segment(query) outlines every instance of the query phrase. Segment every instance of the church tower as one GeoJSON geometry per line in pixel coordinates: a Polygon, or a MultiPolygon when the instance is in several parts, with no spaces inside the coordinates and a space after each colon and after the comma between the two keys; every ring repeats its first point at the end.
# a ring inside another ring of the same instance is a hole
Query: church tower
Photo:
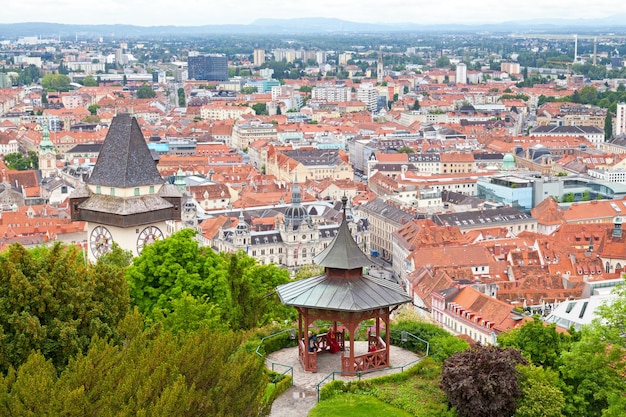
{"type": "Polygon", "coordinates": [[[72,220],[88,222],[88,257],[92,262],[110,250],[114,241],[123,249],[129,250],[136,256],[141,254],[143,248],[156,240],[165,238],[168,232],[167,222],[181,220],[181,205],[182,193],[172,184],[166,184],[159,172],[136,119],[127,113],[118,115],[113,118],[97,161],[92,173],[84,186],[76,189],[70,198],[72,220]]]}
{"type": "Polygon", "coordinates": [[[279,229],[287,253],[285,265],[290,269],[297,268],[297,265],[310,264],[316,252],[319,239],[319,232],[317,227],[313,222],[306,208],[301,203],[302,199],[301,192],[296,176],[293,183],[292,190],[291,203],[284,213],[282,224],[279,224],[279,229]]]}
{"type": "Polygon", "coordinates": [[[56,163],[56,153],[53,142],[50,139],[50,132],[49,132],[47,119],[44,119],[43,126],[42,139],[39,145],[38,159],[39,169],[41,172],[42,179],[45,178],[53,177],[57,174],[56,163]]]}
{"type": "Polygon", "coordinates": [[[377,81],[378,85],[382,85],[384,78],[383,58],[382,51],[379,51],[379,53],[377,65],[377,81]]]}

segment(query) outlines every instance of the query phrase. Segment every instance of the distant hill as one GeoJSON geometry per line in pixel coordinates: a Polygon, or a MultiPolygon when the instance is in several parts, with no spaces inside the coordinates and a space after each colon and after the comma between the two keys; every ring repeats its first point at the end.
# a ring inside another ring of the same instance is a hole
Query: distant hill
{"type": "Polygon", "coordinates": [[[248,25],[163,26],[107,25],[66,24],[31,22],[8,24],[0,24],[0,39],[8,39],[23,36],[73,36],[77,34],[84,36],[154,36],[221,34],[292,34],[335,33],[412,32],[475,32],[479,31],[500,32],[543,32],[559,30],[573,32],[577,30],[594,33],[626,33],[626,15],[615,15],[601,19],[548,19],[504,22],[495,24],[454,24],[450,23],[438,24],[405,23],[383,24],[362,23],[332,18],[259,19],[248,25]]]}

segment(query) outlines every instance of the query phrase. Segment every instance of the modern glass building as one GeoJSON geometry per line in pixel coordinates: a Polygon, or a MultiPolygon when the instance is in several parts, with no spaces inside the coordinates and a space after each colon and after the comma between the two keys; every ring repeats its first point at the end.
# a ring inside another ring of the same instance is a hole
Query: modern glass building
{"type": "Polygon", "coordinates": [[[190,79],[212,81],[228,81],[228,61],[225,55],[209,54],[207,55],[188,56],[188,78],[190,79]]]}

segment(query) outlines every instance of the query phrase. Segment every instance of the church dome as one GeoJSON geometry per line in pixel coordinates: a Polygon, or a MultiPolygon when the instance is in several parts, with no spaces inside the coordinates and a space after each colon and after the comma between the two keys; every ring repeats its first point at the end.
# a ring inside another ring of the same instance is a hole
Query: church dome
{"type": "Polygon", "coordinates": [[[283,220],[286,227],[293,230],[298,230],[303,222],[305,222],[311,227],[312,225],[310,217],[305,207],[301,206],[301,197],[300,190],[296,177],[292,190],[292,203],[285,211],[283,220]]]}
{"type": "Polygon", "coordinates": [[[515,169],[515,156],[510,153],[506,153],[503,158],[502,169],[505,170],[511,170],[515,169]]]}

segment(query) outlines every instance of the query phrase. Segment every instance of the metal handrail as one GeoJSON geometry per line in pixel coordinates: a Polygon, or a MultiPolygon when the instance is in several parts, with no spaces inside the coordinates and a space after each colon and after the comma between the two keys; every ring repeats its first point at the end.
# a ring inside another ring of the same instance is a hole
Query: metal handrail
{"type": "Polygon", "coordinates": [[[292,366],[275,362],[268,358],[259,351],[261,347],[267,339],[277,336],[281,334],[289,332],[291,334],[295,333],[295,329],[289,329],[267,336],[263,337],[260,342],[255,351],[255,353],[266,361],[271,364],[271,371],[276,372],[274,368],[275,365],[280,366],[287,368],[284,372],[280,374],[272,380],[272,383],[276,383],[279,377],[283,376],[289,372],[291,373],[291,387],[294,383],[294,372],[292,366]]]}
{"type": "Polygon", "coordinates": [[[416,336],[409,332],[394,329],[390,329],[390,333],[396,333],[400,332],[402,334],[409,336],[426,344],[426,349],[425,356],[426,358],[429,354],[429,347],[430,343],[427,341],[417,336],[416,336]]]}

